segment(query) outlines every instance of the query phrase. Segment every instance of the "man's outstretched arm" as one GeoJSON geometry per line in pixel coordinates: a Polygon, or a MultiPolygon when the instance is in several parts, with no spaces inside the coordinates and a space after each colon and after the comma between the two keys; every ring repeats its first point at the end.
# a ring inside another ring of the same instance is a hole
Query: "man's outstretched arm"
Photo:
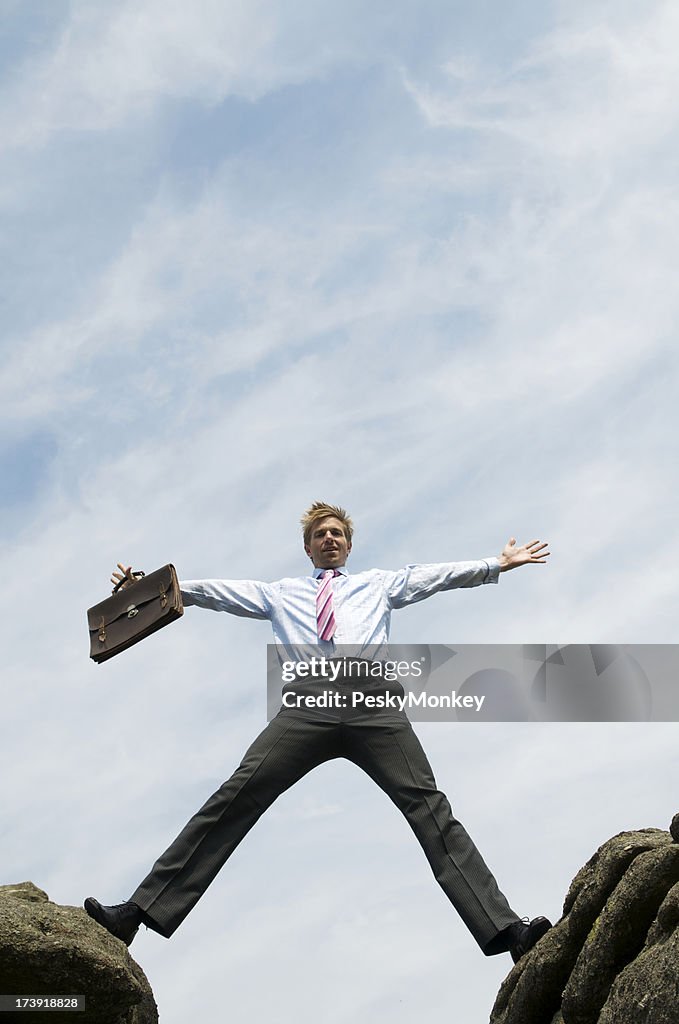
{"type": "MultiPolygon", "coordinates": [[[[270,584],[257,581],[243,580],[181,580],[179,584],[184,606],[195,606],[225,612],[239,616],[258,619],[267,619],[271,618],[270,584]]],[[[118,562],[119,571],[112,574],[111,580],[115,585],[122,584],[122,590],[135,582],[133,571],[131,567],[118,562]]]]}
{"type": "Polygon", "coordinates": [[[498,582],[499,573],[526,564],[544,564],[549,554],[546,543],[536,540],[517,547],[515,538],[511,538],[499,556],[476,561],[411,565],[400,571],[384,575],[388,577],[386,591],[391,608],[400,608],[420,601],[438,592],[453,589],[474,587],[485,584],[498,582]]]}
{"type": "Polygon", "coordinates": [[[548,548],[548,543],[534,540],[518,547],[516,545],[516,538],[511,537],[498,557],[500,572],[507,571],[526,564],[546,564],[546,559],[550,554],[549,550],[543,550],[548,548]]]}

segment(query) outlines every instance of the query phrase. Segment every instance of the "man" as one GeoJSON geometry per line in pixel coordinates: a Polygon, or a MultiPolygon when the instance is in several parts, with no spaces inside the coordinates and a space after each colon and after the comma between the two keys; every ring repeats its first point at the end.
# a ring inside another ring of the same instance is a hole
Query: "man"
{"type": "MultiPolygon", "coordinates": [[[[365,770],[403,812],[421,844],[438,881],[486,955],[509,951],[515,962],[552,926],[545,917],[522,921],[511,908],[465,829],[454,817],[446,796],[438,790],[428,760],[404,712],[350,713],[335,709],[318,712],[283,707],[247,751],[240,766],[189,822],[126,903],[108,907],[89,897],[84,903],[88,914],[129,946],[141,922],[168,938],[202,895],[232,852],[265,810],[282,793],[316,766],[335,757],[346,757],[365,770]]],[[[412,565],[395,572],[374,569],[351,575],[345,565],[352,548],[353,524],[344,509],[316,501],[302,518],[305,551],[315,567],[309,576],[270,582],[216,580],[181,582],[183,604],[210,608],[255,619],[270,619],[276,643],[289,650],[310,644],[331,659],[341,643],[372,650],[388,641],[391,610],[422,600],[439,591],[498,582],[499,574],[526,564],[545,564],[548,545],[537,540],[519,547],[512,537],[498,557],[472,562],[412,565]]],[[[132,569],[119,563],[111,582],[132,581],[132,569]]]]}

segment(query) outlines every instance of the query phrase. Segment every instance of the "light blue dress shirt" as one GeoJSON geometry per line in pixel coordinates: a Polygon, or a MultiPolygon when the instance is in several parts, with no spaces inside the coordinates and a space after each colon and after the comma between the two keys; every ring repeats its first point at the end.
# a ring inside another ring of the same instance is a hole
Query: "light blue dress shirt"
{"type": "Polygon", "coordinates": [[[474,561],[410,565],[396,571],[376,569],[350,574],[346,567],[338,567],[339,574],[332,582],[336,630],[332,641],[320,641],[317,634],[316,595],[323,569],[317,568],[308,576],[282,579],[271,583],[247,580],[223,580],[181,581],[180,588],[184,605],[204,607],[249,618],[270,620],[275,643],[286,650],[278,653],[292,660],[303,660],[297,645],[313,645],[319,653],[331,658],[338,645],[351,645],[351,656],[359,657],[368,649],[371,657],[378,657],[378,650],[388,643],[391,611],[421,601],[437,592],[498,582],[500,569],[497,557],[474,561]]]}

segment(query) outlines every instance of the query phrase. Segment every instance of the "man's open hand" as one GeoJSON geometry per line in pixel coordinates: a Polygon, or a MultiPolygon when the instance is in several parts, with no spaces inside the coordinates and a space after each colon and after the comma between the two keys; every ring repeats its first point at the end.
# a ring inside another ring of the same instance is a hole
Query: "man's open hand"
{"type": "Polygon", "coordinates": [[[521,546],[516,547],[516,538],[511,537],[498,558],[501,572],[509,570],[525,564],[545,564],[550,552],[545,550],[549,545],[536,539],[521,546]]]}

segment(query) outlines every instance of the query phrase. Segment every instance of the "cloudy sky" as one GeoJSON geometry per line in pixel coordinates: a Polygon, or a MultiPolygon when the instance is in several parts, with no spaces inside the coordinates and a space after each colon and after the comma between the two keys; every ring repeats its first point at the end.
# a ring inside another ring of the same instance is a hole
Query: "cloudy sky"
{"type": "MultiPolygon", "coordinates": [[[[0,177],[3,357],[0,385],[3,563],[2,883],[31,879],[59,903],[124,900],[194,811],[228,777],[265,721],[265,625],[190,608],[181,622],[104,666],[89,663],[85,609],[106,596],[109,573],[119,559],[149,570],[172,560],[181,576],[270,579],[306,572],[297,520],[318,497],[347,506],[357,522],[352,568],[484,557],[498,552],[509,535],[550,540],[552,563],[504,576],[499,586],[443,595],[393,616],[393,640],[448,643],[673,643],[677,637],[677,318],[679,8],[668,0],[461,3],[457,0],[173,0],[0,0],[0,177]]],[[[402,1024],[444,1013],[473,1024],[485,1022],[510,958],[484,958],[436,885],[404,819],[353,765],[337,762],[318,769],[271,808],[170,942],[144,931],[131,949],[151,980],[164,1024],[201,1020],[402,1024]]],[[[667,825],[677,809],[677,736],[674,724],[513,725],[417,724],[438,779],[519,914],[558,916],[570,879],[601,842],[622,829],[667,825]]]]}

